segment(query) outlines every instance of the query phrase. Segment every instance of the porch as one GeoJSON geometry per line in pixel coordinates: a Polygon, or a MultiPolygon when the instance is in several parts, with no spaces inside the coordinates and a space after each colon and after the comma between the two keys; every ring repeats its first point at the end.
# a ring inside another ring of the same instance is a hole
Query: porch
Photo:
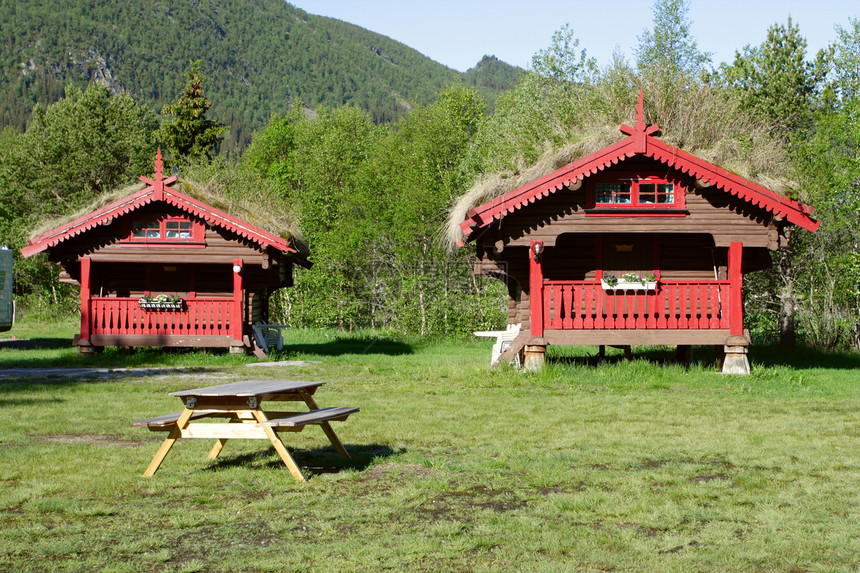
{"type": "Polygon", "coordinates": [[[732,300],[732,290],[729,281],[659,281],[653,290],[604,289],[600,281],[543,281],[540,296],[532,304],[533,313],[531,335],[545,338],[549,344],[599,344],[618,345],[641,344],[721,344],[731,335],[730,309],[732,300]]]}
{"type": "Polygon", "coordinates": [[[241,346],[243,338],[243,325],[240,305],[230,298],[189,298],[184,300],[180,310],[149,310],[142,308],[137,297],[91,297],[86,306],[88,311],[82,315],[82,331],[79,339],[87,339],[92,346],[185,346],[216,347],[241,346]]]}
{"type": "Polygon", "coordinates": [[[171,309],[154,308],[133,296],[93,296],[91,289],[91,257],[81,257],[81,321],[80,334],[75,337],[74,343],[84,352],[89,347],[119,346],[194,347],[220,347],[239,348],[245,346],[244,327],[244,306],[245,297],[242,259],[234,259],[232,296],[199,298],[194,295],[183,298],[180,304],[171,309]]]}
{"type": "Polygon", "coordinates": [[[533,240],[530,250],[530,267],[529,336],[543,338],[548,344],[645,345],[664,344],[683,345],[724,344],[731,335],[743,335],[742,271],[741,267],[742,243],[733,242],[728,251],[727,280],[664,280],[660,278],[648,285],[609,285],[602,281],[603,273],[599,270],[594,280],[543,280],[543,243],[533,240]]]}

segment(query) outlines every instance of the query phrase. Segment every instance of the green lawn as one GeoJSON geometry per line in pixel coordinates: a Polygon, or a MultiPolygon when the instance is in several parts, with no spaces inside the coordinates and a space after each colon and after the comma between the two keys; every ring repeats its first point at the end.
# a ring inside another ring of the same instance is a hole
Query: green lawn
{"type": "Polygon", "coordinates": [[[0,343],[0,368],[99,365],[149,367],[108,378],[0,377],[0,570],[29,571],[401,571],[856,571],[860,566],[860,355],[752,349],[753,376],[725,377],[704,362],[711,353],[697,349],[697,363],[687,370],[671,363],[672,350],[637,350],[631,363],[611,349],[608,362],[596,365],[595,348],[551,349],[548,367],[537,375],[488,369],[489,340],[427,340],[384,333],[290,332],[282,360],[306,360],[309,364],[254,367],[255,359],[216,353],[107,352],[94,358],[79,358],[67,346],[73,324],[50,326],[15,326],[29,343],[0,343]],[[296,484],[273,450],[257,442],[230,442],[218,462],[207,462],[208,442],[179,442],[154,478],[141,478],[163,435],[129,426],[131,420],[177,411],[181,405],[168,391],[255,377],[328,380],[316,397],[321,406],[361,406],[361,412],[335,427],[353,458],[343,464],[317,427],[283,436],[309,480],[296,484]]]}

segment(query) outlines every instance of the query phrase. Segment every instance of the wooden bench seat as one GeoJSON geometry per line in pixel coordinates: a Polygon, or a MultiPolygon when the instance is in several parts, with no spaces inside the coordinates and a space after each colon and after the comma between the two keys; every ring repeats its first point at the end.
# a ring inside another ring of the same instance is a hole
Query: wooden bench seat
{"type": "MultiPolygon", "coordinates": [[[[177,413],[159,416],[131,422],[133,427],[147,427],[151,429],[167,429],[177,421],[182,413],[183,412],[177,412],[177,413]]],[[[197,419],[209,416],[215,414],[210,412],[203,411],[199,412],[196,412],[191,415],[191,419],[197,419]]]]}
{"type": "Polygon", "coordinates": [[[310,424],[319,424],[330,421],[341,421],[346,420],[349,415],[360,411],[359,407],[328,407],[321,409],[266,421],[261,425],[275,428],[284,427],[293,427],[302,426],[310,424]]]}

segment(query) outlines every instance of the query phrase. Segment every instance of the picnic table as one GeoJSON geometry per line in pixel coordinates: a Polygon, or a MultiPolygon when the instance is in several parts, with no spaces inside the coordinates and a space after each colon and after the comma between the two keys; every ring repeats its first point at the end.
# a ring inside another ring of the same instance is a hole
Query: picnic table
{"type": "Polygon", "coordinates": [[[305,481],[303,474],[279,436],[279,432],[301,432],[306,425],[319,425],[339,455],[344,458],[350,457],[329,422],[346,420],[349,415],[360,410],[356,407],[337,407],[319,408],[312,395],[326,382],[292,381],[268,381],[252,380],[170,393],[183,401],[185,408],[180,412],[132,422],[132,426],[148,428],[152,431],[167,431],[168,435],[143,475],[147,478],[155,473],[174,444],[179,439],[216,439],[208,458],[216,459],[228,439],[265,439],[270,441],[286,466],[297,481],[305,481]],[[262,402],[283,402],[303,401],[310,410],[305,412],[263,411],[262,402]],[[226,418],[227,422],[197,422],[205,418],[226,418]]]}

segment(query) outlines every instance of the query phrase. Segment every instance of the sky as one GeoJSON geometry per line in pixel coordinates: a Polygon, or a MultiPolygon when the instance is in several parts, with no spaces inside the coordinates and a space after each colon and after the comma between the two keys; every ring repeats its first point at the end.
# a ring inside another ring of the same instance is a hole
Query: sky
{"type": "MultiPolygon", "coordinates": [[[[484,55],[493,55],[505,62],[524,68],[529,68],[533,54],[550,46],[553,33],[568,22],[588,55],[597,59],[599,66],[607,66],[617,46],[632,63],[635,59],[634,51],[643,30],[651,27],[653,0],[564,1],[558,0],[287,0],[293,5],[309,13],[339,19],[392,38],[453,69],[464,71],[476,65],[484,55]]],[[[688,16],[692,22],[691,32],[701,51],[711,52],[714,64],[733,61],[736,51],[747,45],[758,46],[766,39],[767,29],[775,23],[785,24],[790,15],[808,42],[808,59],[836,39],[835,26],[850,27],[849,19],[860,17],[860,2],[841,0],[690,0],[688,16]]]]}

